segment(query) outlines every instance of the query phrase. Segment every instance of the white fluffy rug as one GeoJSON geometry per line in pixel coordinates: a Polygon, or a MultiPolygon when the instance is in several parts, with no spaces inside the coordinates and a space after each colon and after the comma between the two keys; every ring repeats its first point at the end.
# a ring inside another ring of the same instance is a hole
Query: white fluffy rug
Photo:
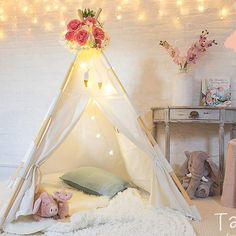
{"type": "Polygon", "coordinates": [[[192,227],[186,218],[178,212],[168,209],[155,209],[150,205],[146,199],[142,197],[136,189],[127,189],[127,190],[119,194],[111,200],[108,207],[88,212],[82,212],[74,214],[71,218],[71,222],[67,223],[59,222],[48,228],[45,234],[49,236],[58,236],[62,235],[79,236],[108,236],[113,235],[120,236],[124,236],[128,235],[133,236],[151,236],[155,235],[162,236],[194,236],[195,234],[192,227]]]}

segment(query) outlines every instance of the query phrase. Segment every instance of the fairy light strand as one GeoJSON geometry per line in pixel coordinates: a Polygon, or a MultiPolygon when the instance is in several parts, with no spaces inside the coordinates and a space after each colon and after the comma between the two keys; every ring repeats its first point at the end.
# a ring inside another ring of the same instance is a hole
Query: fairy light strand
{"type": "MultiPolygon", "coordinates": [[[[18,0],[13,0],[11,1],[2,1],[0,4],[0,23],[3,23],[0,29],[1,31],[0,40],[6,39],[7,25],[11,23],[13,31],[17,31],[24,21],[27,23],[27,29],[33,32],[36,27],[43,29],[46,33],[56,29],[61,30],[65,28],[70,9],[74,8],[74,1],[68,0],[26,0],[22,1],[18,0]],[[59,22],[56,22],[57,18],[59,22]]],[[[177,17],[185,17],[195,11],[199,12],[199,14],[204,14],[208,8],[218,9],[216,12],[215,17],[222,20],[227,19],[231,14],[235,14],[236,8],[236,1],[227,4],[223,1],[217,0],[213,2],[209,0],[194,0],[195,4],[191,4],[191,9],[188,2],[184,0],[176,0],[172,3],[175,5],[178,14],[173,21],[173,26],[177,28],[181,28],[181,24],[177,19],[177,17]]],[[[138,22],[147,22],[147,17],[150,19],[148,12],[144,12],[142,1],[134,0],[131,5],[128,0],[121,0],[116,6],[114,3],[114,13],[109,13],[115,15],[116,21],[121,21],[126,16],[126,12],[130,10],[132,6],[136,13],[131,17],[138,22]]],[[[162,17],[169,17],[173,19],[173,17],[168,10],[166,1],[162,0],[158,0],[157,3],[156,15],[160,21],[162,17]]],[[[102,19],[109,19],[109,15],[101,16],[102,19]]],[[[93,4],[96,4],[95,0],[93,4]]]]}

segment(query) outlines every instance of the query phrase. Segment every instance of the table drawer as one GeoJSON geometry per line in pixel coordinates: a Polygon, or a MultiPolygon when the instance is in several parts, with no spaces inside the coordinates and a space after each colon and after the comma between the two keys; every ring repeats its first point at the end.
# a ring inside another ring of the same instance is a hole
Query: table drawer
{"type": "Polygon", "coordinates": [[[219,110],[201,109],[170,109],[170,120],[219,120],[219,110]]]}

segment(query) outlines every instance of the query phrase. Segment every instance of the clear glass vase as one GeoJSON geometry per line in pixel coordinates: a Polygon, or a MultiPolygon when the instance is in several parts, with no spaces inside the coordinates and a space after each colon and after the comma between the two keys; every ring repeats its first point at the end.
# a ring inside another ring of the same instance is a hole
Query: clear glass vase
{"type": "Polygon", "coordinates": [[[185,70],[180,70],[173,79],[172,82],[172,106],[191,106],[193,101],[193,81],[191,73],[184,69],[185,70]]]}

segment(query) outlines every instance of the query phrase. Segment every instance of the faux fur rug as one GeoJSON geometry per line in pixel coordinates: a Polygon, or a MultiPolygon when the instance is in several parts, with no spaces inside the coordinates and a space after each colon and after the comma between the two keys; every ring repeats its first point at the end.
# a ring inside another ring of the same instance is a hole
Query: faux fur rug
{"type": "Polygon", "coordinates": [[[106,208],[102,208],[93,211],[76,213],[71,217],[71,221],[68,223],[59,222],[48,228],[45,234],[49,236],[58,236],[62,235],[79,236],[108,236],[112,235],[121,236],[129,235],[136,236],[151,236],[155,235],[162,236],[195,236],[195,234],[192,227],[186,218],[181,214],[168,208],[159,209],[155,209],[150,205],[146,199],[142,197],[136,189],[127,189],[127,190],[119,194],[111,200],[109,204],[106,208]]]}

